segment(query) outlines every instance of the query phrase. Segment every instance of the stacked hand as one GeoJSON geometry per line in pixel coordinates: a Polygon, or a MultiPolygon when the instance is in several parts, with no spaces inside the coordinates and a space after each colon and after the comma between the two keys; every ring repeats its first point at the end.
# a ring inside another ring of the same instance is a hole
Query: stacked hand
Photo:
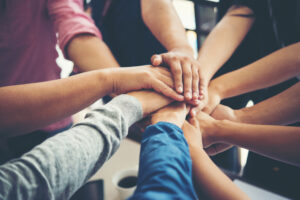
{"type": "Polygon", "coordinates": [[[149,65],[134,67],[114,68],[104,69],[108,71],[108,77],[106,78],[112,79],[113,83],[112,93],[120,94],[125,93],[130,91],[146,89],[153,89],[157,92],[162,94],[177,101],[183,101],[184,97],[173,90],[173,82],[171,74],[166,68],[160,67],[153,67],[149,65]]]}
{"type": "Polygon", "coordinates": [[[185,120],[187,113],[189,112],[190,106],[187,106],[185,103],[175,102],[171,104],[153,114],[151,118],[151,123],[154,124],[160,122],[160,121],[172,123],[176,125],[181,128],[185,120]]]}
{"type": "Polygon", "coordinates": [[[151,60],[152,66],[159,66],[164,65],[169,67],[171,72],[173,76],[175,89],[179,94],[183,93],[186,101],[194,105],[195,106],[199,104],[206,98],[207,92],[207,86],[208,84],[202,72],[199,64],[193,57],[193,52],[176,49],[169,52],[163,54],[157,55],[152,56],[151,60]]]}

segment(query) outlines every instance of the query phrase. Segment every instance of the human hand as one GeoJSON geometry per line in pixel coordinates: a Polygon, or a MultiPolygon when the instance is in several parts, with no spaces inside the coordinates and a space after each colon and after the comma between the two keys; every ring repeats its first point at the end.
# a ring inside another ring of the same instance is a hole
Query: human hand
{"type": "Polygon", "coordinates": [[[224,119],[232,121],[239,122],[238,115],[236,114],[236,110],[234,110],[231,108],[227,106],[220,104],[214,109],[214,110],[211,114],[212,117],[218,120],[224,120],[224,119]]]}
{"type": "Polygon", "coordinates": [[[194,117],[196,116],[196,113],[198,113],[201,111],[205,112],[206,113],[210,114],[214,111],[215,107],[219,104],[221,100],[221,96],[217,89],[213,86],[208,87],[210,88],[204,90],[205,93],[206,91],[206,94],[204,98],[199,104],[198,106],[192,108],[190,112],[191,116],[194,117]]]}
{"type": "Polygon", "coordinates": [[[202,74],[201,69],[198,62],[193,58],[193,51],[188,51],[180,49],[174,49],[174,50],[158,55],[153,55],[151,59],[152,66],[156,66],[167,65],[170,69],[173,75],[175,88],[178,93],[184,93],[185,100],[194,105],[198,104],[200,100],[204,99],[205,92],[206,86],[207,88],[207,83],[202,74]]]}
{"type": "Polygon", "coordinates": [[[162,67],[153,67],[149,65],[134,67],[116,68],[104,69],[108,71],[108,78],[112,78],[112,87],[113,85],[112,93],[120,94],[125,93],[131,91],[146,89],[153,89],[157,92],[162,94],[177,101],[183,101],[184,97],[173,90],[173,82],[171,74],[168,70],[162,67]]]}
{"type": "Polygon", "coordinates": [[[151,119],[151,123],[154,124],[155,124],[161,121],[172,123],[176,125],[181,128],[185,120],[186,116],[189,111],[190,107],[188,105],[187,107],[185,103],[177,102],[175,102],[161,109],[152,115],[151,119]]]}
{"type": "Polygon", "coordinates": [[[207,114],[203,112],[198,112],[195,118],[198,122],[200,125],[200,129],[202,133],[202,136],[203,146],[205,150],[208,155],[215,155],[224,151],[232,147],[232,145],[228,144],[221,143],[220,139],[220,135],[218,130],[220,121],[215,119],[207,114]]]}
{"type": "Polygon", "coordinates": [[[202,134],[200,128],[198,120],[196,118],[192,117],[193,118],[189,118],[189,120],[184,122],[182,129],[184,133],[184,135],[190,148],[190,149],[199,148],[203,148],[202,138],[202,134]]]}

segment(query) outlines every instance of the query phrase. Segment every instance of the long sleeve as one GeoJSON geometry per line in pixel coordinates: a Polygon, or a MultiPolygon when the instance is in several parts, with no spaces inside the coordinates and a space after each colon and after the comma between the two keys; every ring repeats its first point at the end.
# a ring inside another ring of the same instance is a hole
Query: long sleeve
{"type": "Polygon", "coordinates": [[[155,125],[149,126],[143,134],[141,150],[140,155],[138,181],[137,188],[133,196],[129,198],[129,200],[140,199],[197,199],[196,193],[195,193],[192,181],[192,162],[190,156],[188,145],[184,137],[181,129],[174,125],[166,122],[160,122],[155,125]]]}
{"type": "Polygon", "coordinates": [[[138,100],[131,96],[127,95],[120,95],[104,106],[98,108],[87,114],[85,120],[68,130],[49,139],[18,159],[13,160],[1,166],[0,167],[0,199],[10,200],[27,199],[47,200],[48,199],[67,199],[79,188],[112,156],[119,146],[120,141],[126,136],[130,125],[142,118],[142,108],[138,100]]]}
{"type": "Polygon", "coordinates": [[[65,47],[74,36],[80,34],[91,34],[101,38],[101,34],[95,25],[93,21],[88,15],[84,13],[83,8],[83,0],[48,0],[47,6],[49,15],[53,23],[55,29],[58,34],[59,45],[65,55],[65,47]]]}

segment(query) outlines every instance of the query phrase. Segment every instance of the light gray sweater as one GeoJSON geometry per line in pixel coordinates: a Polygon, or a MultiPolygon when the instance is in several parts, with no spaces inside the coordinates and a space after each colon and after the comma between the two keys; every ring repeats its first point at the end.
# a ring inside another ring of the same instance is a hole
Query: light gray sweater
{"type": "Polygon", "coordinates": [[[85,120],[70,129],[47,140],[19,158],[6,163],[0,167],[0,199],[10,200],[33,199],[39,200],[56,199],[69,199],[71,195],[85,183],[114,153],[118,148],[121,140],[127,135],[129,127],[135,122],[142,118],[142,108],[140,102],[132,96],[126,95],[120,95],[106,105],[93,110],[87,114],[85,120]]]}

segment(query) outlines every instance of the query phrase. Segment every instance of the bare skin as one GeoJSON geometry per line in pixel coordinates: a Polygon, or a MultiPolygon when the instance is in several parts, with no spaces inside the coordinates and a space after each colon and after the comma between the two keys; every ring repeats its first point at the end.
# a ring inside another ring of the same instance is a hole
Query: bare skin
{"type": "MultiPolygon", "coordinates": [[[[151,89],[156,88],[156,91],[160,91],[164,94],[183,100],[183,97],[177,94],[173,89],[173,83],[171,75],[166,69],[143,66],[145,67],[122,68],[98,70],[77,75],[69,78],[46,82],[4,87],[0,88],[0,116],[1,136],[13,136],[26,133],[43,127],[52,123],[60,120],[75,113],[89,105],[103,96],[112,92],[117,93],[125,93],[132,90],[151,89]]],[[[165,106],[165,102],[172,102],[168,98],[162,97],[158,94],[152,96],[159,96],[157,99],[162,102],[152,106],[159,108],[159,105],[165,106]]],[[[140,95],[146,93],[145,96],[149,102],[149,96],[153,93],[148,92],[140,92],[140,95]]],[[[148,104],[144,104],[146,111],[148,104]]]]}
{"type": "Polygon", "coordinates": [[[238,110],[234,110],[226,106],[222,105],[218,105],[212,114],[215,119],[226,119],[232,121],[253,124],[278,125],[286,125],[294,123],[300,121],[299,112],[300,114],[300,83],[296,83],[296,84],[284,91],[279,94],[274,96],[251,107],[243,108],[238,110]]]}
{"type": "Polygon", "coordinates": [[[217,167],[206,153],[203,148],[202,143],[201,123],[195,118],[191,118],[185,122],[182,129],[183,129],[185,137],[189,145],[190,152],[193,163],[193,173],[196,187],[204,194],[206,199],[226,199],[230,200],[235,199],[250,199],[247,195],[234,184],[221,170],[217,167]]]}
{"type": "Polygon", "coordinates": [[[145,24],[153,34],[169,52],[158,55],[153,55],[150,62],[155,66],[165,65],[169,67],[173,75],[175,84],[175,88],[178,93],[184,93],[185,100],[190,101],[194,104],[198,104],[198,99],[203,96],[201,89],[202,83],[201,76],[199,80],[200,70],[201,70],[198,64],[194,58],[194,53],[188,42],[184,28],[172,4],[172,0],[141,0],[142,17],[145,24]]]}
{"type": "Polygon", "coordinates": [[[268,157],[295,165],[300,166],[299,152],[300,132],[300,128],[298,127],[267,125],[256,125],[234,122],[226,120],[216,120],[203,112],[201,112],[196,117],[200,124],[203,136],[203,143],[207,153],[211,155],[214,155],[225,150],[224,146],[230,147],[232,145],[236,145],[250,150],[268,157]]]}
{"type": "Polygon", "coordinates": [[[294,44],[278,50],[271,54],[261,59],[242,68],[226,74],[219,77],[215,79],[210,83],[209,90],[209,101],[206,106],[204,110],[205,112],[210,114],[216,107],[222,99],[224,99],[242,94],[271,86],[277,84],[294,77],[300,75],[300,59],[297,53],[300,49],[300,42],[294,44]]]}
{"type": "Polygon", "coordinates": [[[186,116],[189,111],[189,107],[186,107],[186,104],[182,103],[175,102],[164,108],[158,111],[152,115],[151,120],[152,124],[162,121],[172,123],[183,129],[184,135],[188,143],[191,157],[193,161],[193,175],[195,176],[196,184],[199,189],[204,191],[206,196],[210,199],[249,199],[216,165],[212,162],[203,149],[202,144],[202,135],[200,129],[199,123],[197,119],[193,118],[188,121],[185,120],[186,116]]]}
{"type": "Polygon", "coordinates": [[[168,106],[160,110],[153,114],[151,118],[152,124],[162,121],[172,123],[183,129],[184,135],[188,143],[191,157],[193,161],[193,175],[195,176],[196,184],[201,190],[205,191],[205,195],[210,199],[249,199],[216,165],[212,162],[203,149],[202,144],[202,136],[199,125],[198,121],[194,118],[190,119],[189,121],[185,121],[186,116],[190,109],[186,107],[184,103],[173,103],[168,106]]]}
{"type": "Polygon", "coordinates": [[[196,112],[197,109],[202,110],[210,99],[208,88],[211,80],[214,75],[224,64],[232,55],[250,30],[255,20],[255,17],[242,17],[236,15],[249,15],[253,14],[253,11],[247,7],[238,7],[232,6],[221,20],[210,33],[201,47],[199,51],[197,60],[199,64],[201,71],[200,80],[203,80],[202,89],[205,98],[203,98],[201,102],[197,108],[192,109],[192,112],[196,112]]]}

